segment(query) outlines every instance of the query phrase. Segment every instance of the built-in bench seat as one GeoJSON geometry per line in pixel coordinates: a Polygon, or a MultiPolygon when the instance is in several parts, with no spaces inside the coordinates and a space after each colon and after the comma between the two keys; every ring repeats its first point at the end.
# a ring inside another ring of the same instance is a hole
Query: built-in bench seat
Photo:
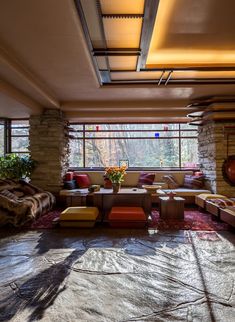
{"type": "MultiPolygon", "coordinates": [[[[159,184],[160,182],[161,187],[166,193],[172,191],[176,192],[177,196],[185,198],[185,203],[195,203],[195,196],[199,194],[206,193],[212,193],[206,189],[191,189],[183,187],[185,175],[193,175],[193,171],[186,170],[184,171],[145,171],[143,172],[154,173],[155,175],[154,184],[159,184]],[[180,187],[175,189],[169,189],[167,183],[163,183],[164,181],[163,175],[164,176],[169,174],[173,176],[178,183],[179,183],[180,187]]],[[[139,177],[142,171],[127,171],[127,172],[122,183],[122,187],[137,187],[138,185],[139,177]]],[[[74,174],[85,174],[89,175],[92,184],[97,184],[103,186],[104,182],[104,171],[94,171],[75,171],[74,174]]],[[[158,202],[158,196],[153,194],[152,199],[153,202],[158,202]]]]}

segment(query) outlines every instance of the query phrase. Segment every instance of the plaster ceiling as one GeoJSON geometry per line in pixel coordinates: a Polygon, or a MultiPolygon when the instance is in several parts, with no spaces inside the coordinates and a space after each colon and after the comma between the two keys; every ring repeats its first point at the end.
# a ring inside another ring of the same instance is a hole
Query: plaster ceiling
{"type": "MultiPolygon", "coordinates": [[[[185,120],[186,115],[193,110],[186,106],[193,100],[203,97],[235,95],[235,87],[234,83],[202,84],[177,84],[173,83],[157,85],[162,72],[139,72],[135,70],[137,57],[131,56],[109,56],[112,68],[111,79],[124,81],[126,83],[101,86],[95,71],[74,0],[42,0],[38,1],[24,0],[0,0],[0,117],[24,117],[41,112],[44,107],[62,109],[69,119],[81,121],[152,121],[164,119],[171,120],[185,120]],[[150,79],[153,83],[127,84],[130,79],[143,80],[150,79]]],[[[197,2],[185,0],[161,0],[159,6],[154,28],[155,32],[149,49],[155,58],[151,61],[151,54],[146,66],[159,64],[173,67],[179,65],[175,55],[184,62],[184,66],[188,64],[198,65],[203,62],[203,66],[213,65],[220,66],[235,66],[235,48],[234,37],[235,23],[234,16],[235,4],[233,0],[216,1],[212,0],[198,0],[197,2]],[[160,9],[167,1],[170,9],[163,21],[165,8],[160,9]],[[189,61],[185,65],[187,52],[189,61]]],[[[105,19],[104,28],[110,46],[121,46],[118,31],[124,32],[126,27],[120,27],[121,20],[105,19]]],[[[134,1],[103,1],[100,2],[104,14],[113,13],[133,13],[134,1]]],[[[98,20],[93,11],[94,0],[85,0],[84,11],[88,12],[87,21],[94,34],[93,47],[102,47],[100,30],[96,28],[98,20]]],[[[129,44],[135,47],[139,43],[142,23],[139,17],[135,20],[125,22],[130,25],[122,39],[126,47],[129,36],[134,42],[129,44]]],[[[204,71],[200,73],[200,78],[226,77],[233,80],[235,72],[231,70],[211,75],[204,71]]],[[[173,80],[183,77],[198,77],[198,71],[182,72],[174,72],[173,80]]],[[[144,1],[138,1],[135,14],[141,15],[144,9],[144,1]]]]}

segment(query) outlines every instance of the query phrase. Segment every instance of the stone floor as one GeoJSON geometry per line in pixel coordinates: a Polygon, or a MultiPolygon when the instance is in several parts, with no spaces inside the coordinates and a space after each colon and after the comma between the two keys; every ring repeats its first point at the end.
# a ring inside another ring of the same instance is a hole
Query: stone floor
{"type": "Polygon", "coordinates": [[[98,228],[93,230],[53,229],[55,230],[33,231],[17,233],[0,231],[0,321],[82,321],[96,322],[135,321],[181,321],[206,322],[213,321],[230,322],[235,321],[235,292],[234,288],[235,268],[235,234],[231,232],[198,232],[187,231],[167,232],[135,230],[119,230],[98,228]]]}

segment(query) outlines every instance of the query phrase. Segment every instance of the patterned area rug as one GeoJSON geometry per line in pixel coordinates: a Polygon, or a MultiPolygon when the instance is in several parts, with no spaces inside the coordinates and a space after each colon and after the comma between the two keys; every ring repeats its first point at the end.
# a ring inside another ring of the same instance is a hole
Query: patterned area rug
{"type": "MultiPolygon", "coordinates": [[[[195,231],[199,230],[203,231],[216,231],[229,230],[233,228],[231,226],[223,222],[218,221],[216,218],[208,213],[199,212],[198,210],[194,209],[186,209],[185,212],[184,220],[181,221],[177,220],[164,220],[160,219],[159,213],[157,210],[153,210],[149,222],[149,228],[155,228],[161,230],[191,230],[195,231]]],[[[51,211],[41,217],[32,223],[28,224],[23,228],[32,229],[50,229],[56,227],[54,220],[58,219],[62,209],[56,209],[58,210],[51,211]]]]}
{"type": "Polygon", "coordinates": [[[229,230],[233,228],[226,223],[220,221],[215,217],[208,213],[204,213],[199,211],[195,209],[186,209],[184,213],[184,220],[163,220],[161,219],[157,210],[153,210],[151,216],[151,220],[149,224],[150,227],[155,228],[162,230],[191,230],[195,231],[199,230],[212,231],[216,231],[229,230]]]}

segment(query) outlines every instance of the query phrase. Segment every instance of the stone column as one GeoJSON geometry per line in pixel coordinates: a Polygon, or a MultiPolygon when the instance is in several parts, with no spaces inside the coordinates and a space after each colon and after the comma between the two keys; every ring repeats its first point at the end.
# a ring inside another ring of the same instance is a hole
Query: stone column
{"type": "Polygon", "coordinates": [[[57,194],[63,185],[62,178],[68,167],[69,145],[67,120],[66,121],[62,112],[56,109],[45,109],[43,113],[40,115],[30,117],[30,131],[29,133],[31,157],[39,163],[32,175],[32,183],[44,189],[57,194]]]}
{"type": "MultiPolygon", "coordinates": [[[[233,126],[234,128],[235,124],[233,123],[228,123],[211,121],[211,122],[205,124],[199,128],[198,142],[199,144],[199,161],[201,170],[203,171],[206,177],[206,183],[207,187],[215,193],[225,195],[229,197],[235,196],[235,187],[226,182],[223,177],[222,170],[222,166],[224,161],[227,157],[227,137],[225,134],[224,127],[233,126]]],[[[230,136],[228,144],[228,155],[235,155],[235,136],[230,136]]]]}

